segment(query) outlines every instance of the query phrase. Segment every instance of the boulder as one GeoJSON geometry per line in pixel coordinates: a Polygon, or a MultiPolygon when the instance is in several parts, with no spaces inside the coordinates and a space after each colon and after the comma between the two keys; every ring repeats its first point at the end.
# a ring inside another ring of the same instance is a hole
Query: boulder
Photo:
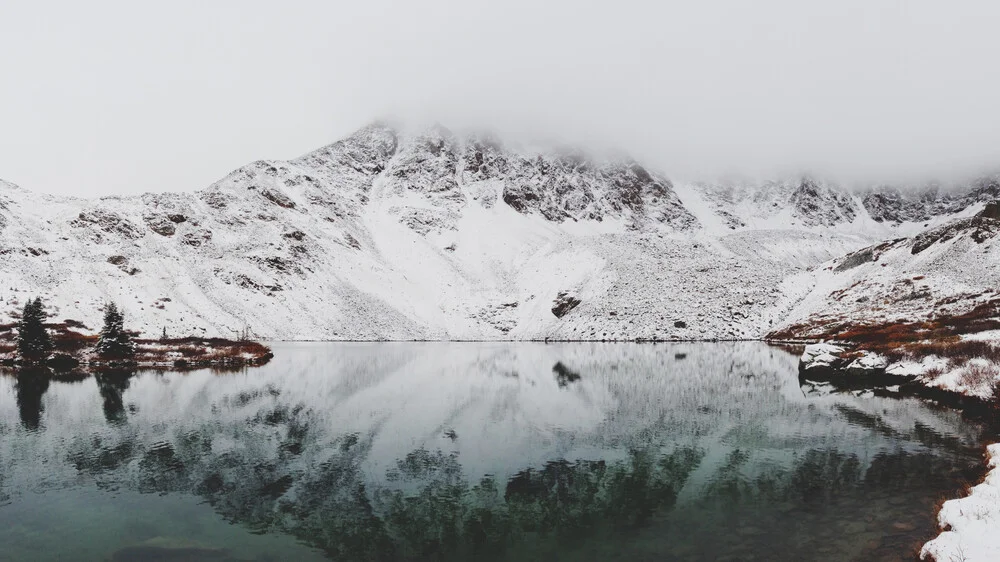
{"type": "Polygon", "coordinates": [[[582,301],[573,294],[567,291],[560,291],[553,302],[552,313],[558,318],[562,318],[581,303],[582,301]]]}
{"type": "Polygon", "coordinates": [[[844,361],[840,358],[845,350],[843,347],[831,344],[823,343],[807,345],[800,360],[800,371],[807,371],[811,369],[826,367],[835,367],[844,361]]]}
{"type": "Polygon", "coordinates": [[[173,236],[176,231],[175,223],[170,220],[166,215],[158,214],[144,216],[144,220],[149,228],[154,232],[162,236],[173,236]]]}

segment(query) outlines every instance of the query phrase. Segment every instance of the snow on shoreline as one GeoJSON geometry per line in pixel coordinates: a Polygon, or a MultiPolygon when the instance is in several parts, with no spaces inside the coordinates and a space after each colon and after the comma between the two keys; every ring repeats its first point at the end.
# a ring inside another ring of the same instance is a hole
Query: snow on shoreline
{"type": "Polygon", "coordinates": [[[940,562],[963,561],[983,561],[1000,560],[1000,533],[997,528],[1000,524],[1000,444],[994,444],[987,447],[990,471],[983,482],[972,488],[966,497],[945,502],[939,514],[938,520],[942,529],[947,529],[936,538],[925,544],[920,553],[920,559],[940,562]]]}
{"type": "MultiPolygon", "coordinates": [[[[943,531],[939,536],[925,544],[920,553],[920,559],[938,562],[967,562],[1000,560],[1000,443],[987,446],[988,466],[990,470],[983,482],[972,488],[967,497],[945,501],[938,516],[939,526],[943,531]]],[[[854,373],[859,377],[884,373],[901,377],[909,377],[914,383],[964,396],[987,400],[992,397],[993,389],[992,381],[984,381],[976,385],[969,384],[961,374],[964,367],[950,368],[947,360],[932,355],[916,360],[901,361],[890,364],[879,354],[869,351],[854,351],[861,357],[850,359],[842,357],[847,351],[846,347],[827,343],[807,344],[799,365],[803,373],[815,373],[830,369],[836,372],[854,373]],[[936,370],[939,374],[930,376],[936,370]]],[[[966,364],[986,361],[974,359],[966,364]]],[[[898,391],[898,386],[886,389],[898,391]]]]}

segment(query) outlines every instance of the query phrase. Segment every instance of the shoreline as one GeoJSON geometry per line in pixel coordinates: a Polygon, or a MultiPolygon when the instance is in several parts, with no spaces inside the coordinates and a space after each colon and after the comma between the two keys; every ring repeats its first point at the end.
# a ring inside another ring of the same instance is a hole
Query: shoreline
{"type": "Polygon", "coordinates": [[[24,360],[15,354],[16,344],[9,338],[0,339],[4,352],[0,357],[0,368],[7,370],[48,372],[55,376],[111,372],[125,372],[141,370],[184,371],[207,368],[221,370],[234,370],[266,364],[275,356],[269,346],[253,341],[242,341],[214,338],[134,339],[135,351],[131,357],[111,358],[96,355],[93,348],[98,336],[85,334],[64,328],[54,335],[52,353],[43,360],[24,360]]]}
{"type": "MultiPolygon", "coordinates": [[[[1000,397],[994,394],[986,395],[960,385],[941,383],[929,376],[926,358],[917,363],[921,368],[905,369],[906,361],[890,363],[876,353],[861,349],[851,349],[839,341],[838,344],[814,343],[806,345],[799,363],[799,382],[830,385],[838,390],[870,390],[879,396],[910,397],[926,400],[957,411],[972,419],[984,422],[995,430],[1000,419],[1000,397]]],[[[936,562],[950,562],[954,560],[1000,560],[1000,488],[1000,443],[994,442],[985,445],[984,475],[964,496],[947,500],[942,505],[937,515],[939,534],[920,547],[919,559],[936,562]]],[[[993,439],[1000,441],[1000,436],[994,434],[993,439]]],[[[991,393],[996,386],[989,386],[991,393]]]]}

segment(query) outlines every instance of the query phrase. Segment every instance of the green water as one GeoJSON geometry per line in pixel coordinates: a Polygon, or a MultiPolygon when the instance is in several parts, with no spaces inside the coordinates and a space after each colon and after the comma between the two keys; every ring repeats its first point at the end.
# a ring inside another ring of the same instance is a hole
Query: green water
{"type": "Polygon", "coordinates": [[[826,394],[799,383],[794,355],[757,343],[674,344],[278,344],[271,364],[239,373],[148,373],[67,381],[11,373],[0,378],[0,560],[911,560],[918,545],[935,535],[935,505],[982,475],[982,429],[952,412],[919,402],[854,394],[826,394]]]}

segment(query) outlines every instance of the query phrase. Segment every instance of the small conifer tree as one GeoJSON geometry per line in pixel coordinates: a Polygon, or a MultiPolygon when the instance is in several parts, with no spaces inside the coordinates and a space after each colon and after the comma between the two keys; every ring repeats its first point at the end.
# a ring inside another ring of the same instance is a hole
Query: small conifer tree
{"type": "Polygon", "coordinates": [[[28,300],[23,309],[21,318],[17,326],[17,346],[18,352],[23,359],[35,361],[45,359],[52,352],[53,346],[52,341],[44,325],[44,321],[47,317],[41,299],[37,297],[33,300],[28,300]]]}
{"type": "Polygon", "coordinates": [[[129,359],[133,357],[135,352],[135,347],[130,334],[124,328],[124,315],[113,302],[105,305],[104,310],[104,324],[101,330],[99,339],[94,349],[98,357],[109,359],[129,359]]]}

